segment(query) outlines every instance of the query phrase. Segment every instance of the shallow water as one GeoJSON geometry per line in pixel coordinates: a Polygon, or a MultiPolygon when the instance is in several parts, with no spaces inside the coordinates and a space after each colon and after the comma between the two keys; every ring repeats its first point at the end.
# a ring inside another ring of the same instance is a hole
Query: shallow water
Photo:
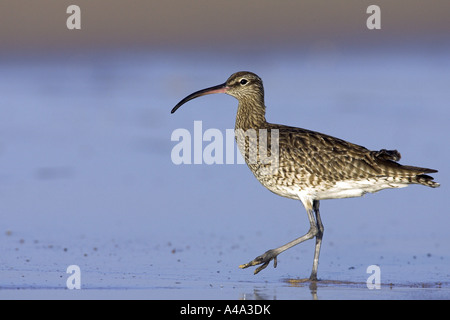
{"type": "Polygon", "coordinates": [[[450,236],[448,232],[450,218],[446,203],[449,155],[448,128],[450,92],[450,55],[442,52],[413,53],[406,51],[380,54],[357,52],[318,57],[292,52],[267,53],[256,59],[252,56],[222,57],[220,65],[208,55],[137,52],[92,53],[30,58],[7,58],[0,62],[0,201],[0,298],[41,298],[263,299],[450,299],[450,236]],[[194,120],[202,120],[203,130],[233,128],[237,102],[227,95],[213,95],[188,103],[171,116],[170,109],[188,93],[225,81],[231,73],[242,69],[256,72],[264,79],[268,121],[302,127],[336,136],[372,149],[398,149],[402,154],[402,163],[440,169],[435,178],[442,185],[437,189],[414,186],[399,190],[390,190],[356,199],[322,201],[321,209],[325,230],[317,288],[298,280],[310,275],[314,242],[306,242],[279,255],[277,268],[269,267],[254,277],[252,268],[242,270],[237,267],[270,249],[285,243],[305,233],[308,226],[305,211],[300,202],[274,196],[258,183],[245,165],[176,165],[171,162],[172,132],[180,127],[193,131],[194,120]],[[81,272],[81,290],[66,290],[68,265],[79,265],[81,272]],[[369,265],[379,265],[381,272],[381,290],[368,290],[366,283],[369,265]]]}

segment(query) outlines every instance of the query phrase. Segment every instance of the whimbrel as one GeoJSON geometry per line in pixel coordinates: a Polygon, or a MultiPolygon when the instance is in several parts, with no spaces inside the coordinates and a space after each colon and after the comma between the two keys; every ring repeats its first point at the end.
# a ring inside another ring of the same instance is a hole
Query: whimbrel
{"type": "Polygon", "coordinates": [[[300,200],[305,207],[310,225],[309,231],[302,236],[282,246],[267,251],[249,262],[239,266],[243,268],[259,265],[253,273],[256,274],[265,268],[273,260],[275,268],[277,264],[277,255],[300,243],[315,237],[315,248],[312,271],[309,279],[317,282],[317,275],[319,256],[324,230],[319,211],[319,200],[357,197],[389,188],[401,188],[411,184],[419,184],[434,188],[439,186],[428,173],[434,173],[438,170],[398,164],[400,153],[396,150],[370,151],[364,147],[324,134],[300,128],[268,123],[265,117],[264,89],[261,78],[252,72],[242,71],[230,76],[225,83],[195,92],[180,101],[171,111],[172,114],[182,105],[195,98],[212,93],[225,93],[239,100],[235,126],[237,144],[247,164],[255,176],[267,189],[280,196],[300,200]],[[262,142],[259,138],[265,130],[267,142],[265,147],[268,154],[273,153],[272,143],[278,143],[277,166],[275,171],[265,172],[261,168],[268,168],[271,163],[263,162],[261,156],[251,159],[251,150],[255,151],[262,142]],[[250,129],[257,133],[257,140],[250,139],[248,135],[240,139],[238,133],[248,132],[250,129]],[[272,141],[269,134],[276,131],[278,141],[272,141]]]}

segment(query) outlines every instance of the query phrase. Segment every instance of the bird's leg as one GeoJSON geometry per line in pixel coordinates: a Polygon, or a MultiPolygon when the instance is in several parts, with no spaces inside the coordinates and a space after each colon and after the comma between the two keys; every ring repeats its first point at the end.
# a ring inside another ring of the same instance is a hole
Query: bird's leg
{"type": "Polygon", "coordinates": [[[277,256],[281,253],[290,248],[298,244],[307,240],[311,239],[316,236],[319,231],[316,225],[316,222],[312,208],[310,205],[307,209],[308,218],[310,223],[310,228],[308,232],[304,235],[278,248],[269,250],[264,253],[248,263],[238,266],[241,268],[247,268],[251,266],[260,265],[254,272],[255,275],[267,267],[271,260],[274,260],[274,267],[278,266],[277,265],[277,256]]]}
{"type": "Polygon", "coordinates": [[[313,209],[315,213],[317,227],[318,231],[316,235],[316,240],[314,256],[312,272],[310,276],[310,280],[313,281],[318,281],[317,276],[319,257],[322,240],[324,229],[320,216],[319,207],[319,201],[314,199],[313,204],[313,209]]]}

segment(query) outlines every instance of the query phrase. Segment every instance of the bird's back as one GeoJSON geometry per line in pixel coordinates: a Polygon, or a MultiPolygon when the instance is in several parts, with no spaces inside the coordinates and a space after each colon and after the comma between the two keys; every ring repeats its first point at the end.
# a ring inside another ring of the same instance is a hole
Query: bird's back
{"type": "Polygon", "coordinates": [[[389,150],[371,151],[364,147],[324,134],[304,129],[267,123],[264,129],[268,129],[269,144],[267,149],[270,149],[270,131],[277,128],[279,141],[279,160],[278,169],[272,175],[258,174],[261,164],[248,165],[255,175],[262,184],[275,193],[290,198],[298,198],[299,191],[305,193],[310,197],[317,200],[360,196],[368,192],[376,192],[383,189],[404,187],[410,184],[420,184],[431,187],[439,186],[427,173],[438,172],[432,169],[401,165],[397,162],[401,157],[399,152],[395,150],[389,150]]]}

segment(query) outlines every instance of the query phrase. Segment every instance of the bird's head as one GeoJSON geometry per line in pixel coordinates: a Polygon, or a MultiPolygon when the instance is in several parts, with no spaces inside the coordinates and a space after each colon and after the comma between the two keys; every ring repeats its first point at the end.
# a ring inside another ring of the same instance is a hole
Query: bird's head
{"type": "Polygon", "coordinates": [[[264,93],[263,84],[261,78],[252,72],[245,71],[241,71],[233,74],[229,77],[225,83],[204,89],[194,92],[183,99],[172,109],[171,113],[173,113],[180,107],[187,102],[198,97],[209,94],[218,93],[225,93],[234,97],[240,101],[250,100],[263,101],[264,93]]]}

